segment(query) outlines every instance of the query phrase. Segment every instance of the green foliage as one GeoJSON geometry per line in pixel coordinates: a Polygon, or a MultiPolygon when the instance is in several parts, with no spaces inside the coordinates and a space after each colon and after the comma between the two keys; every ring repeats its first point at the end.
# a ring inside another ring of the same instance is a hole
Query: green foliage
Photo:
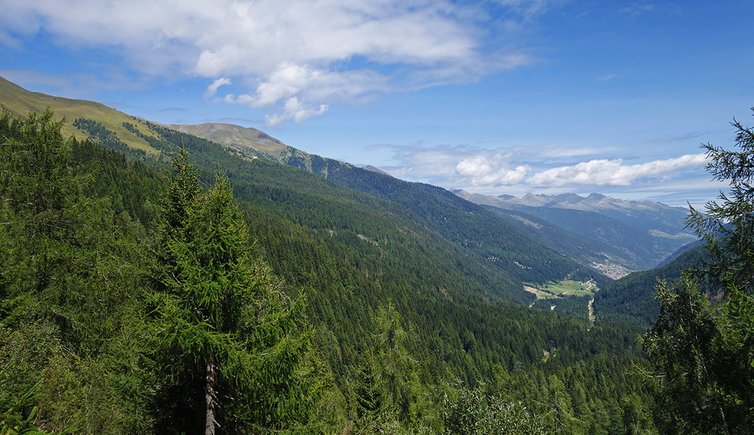
{"type": "Polygon", "coordinates": [[[453,434],[542,434],[551,433],[553,428],[547,426],[543,419],[530,411],[521,402],[507,401],[504,397],[488,394],[482,385],[473,389],[461,387],[451,388],[449,393],[445,393],[443,401],[443,415],[445,432],[453,434]]]}
{"type": "Polygon", "coordinates": [[[754,292],[754,187],[751,182],[754,178],[754,131],[734,119],[733,125],[736,129],[735,144],[740,150],[732,151],[709,144],[704,145],[709,162],[707,169],[716,180],[729,182],[729,194],[720,192],[719,201],[711,201],[705,206],[705,215],[692,208],[689,218],[689,225],[693,227],[699,235],[706,238],[715,261],[708,266],[708,272],[730,286],[734,286],[749,293],[754,292]]]}
{"type": "Polygon", "coordinates": [[[406,429],[411,428],[426,427],[434,422],[430,403],[421,381],[419,364],[410,354],[408,348],[409,337],[402,324],[401,317],[391,300],[386,307],[379,307],[373,318],[375,326],[372,345],[367,348],[358,369],[356,378],[357,426],[360,430],[372,432],[387,422],[404,425],[406,429]]]}
{"type": "Polygon", "coordinates": [[[660,306],[660,314],[653,328],[645,337],[644,347],[652,362],[652,372],[658,405],[656,416],[663,429],[670,432],[701,433],[748,433],[754,425],[754,301],[751,294],[754,259],[752,255],[754,199],[752,157],[754,153],[754,133],[736,121],[733,125],[737,128],[736,143],[741,151],[729,151],[710,145],[705,146],[711,161],[707,167],[716,179],[730,181],[731,195],[720,194],[720,203],[712,201],[707,206],[707,216],[703,215],[692,208],[689,222],[707,241],[713,258],[704,272],[714,282],[719,302],[713,303],[687,275],[676,285],[669,288],[662,284],[657,289],[660,306]]]}
{"type": "Polygon", "coordinates": [[[687,276],[670,291],[662,282],[657,288],[658,297],[662,304],[660,314],[652,330],[645,336],[644,349],[652,358],[654,366],[659,369],[662,377],[662,394],[658,402],[669,423],[668,429],[674,432],[687,432],[699,429],[704,433],[725,430],[724,413],[721,401],[722,392],[713,375],[714,362],[712,352],[713,341],[718,334],[709,303],[687,276]]]}
{"type": "MultiPolygon", "coordinates": [[[[73,431],[94,433],[192,432],[204,427],[207,362],[217,365],[217,418],[224,430],[243,432],[285,431],[442,432],[445,428],[440,390],[453,400],[480,382],[488,382],[480,428],[492,432],[522,421],[560,432],[617,432],[633,422],[649,398],[628,368],[644,363],[634,340],[636,329],[600,323],[588,330],[585,320],[508,302],[508,297],[526,302],[519,279],[485,254],[512,261],[526,240],[520,232],[508,239],[505,230],[484,226],[499,241],[487,246],[486,235],[460,227],[477,225],[476,217],[444,224],[442,209],[456,207],[456,200],[428,187],[372,180],[353,173],[350,183],[378,182],[376,195],[355,191],[303,171],[229,152],[213,143],[153,125],[149,127],[162,152],[176,156],[177,177],[166,178],[159,162],[140,163],[91,142],[66,141],[54,133],[48,146],[31,133],[27,142],[18,140],[27,120],[0,116],[2,142],[0,222],[0,398],[0,412],[16,423],[54,432],[73,431]],[[36,170],[35,145],[58,157],[39,156],[49,166],[45,180],[36,170]],[[219,167],[229,176],[204,192],[219,167]],[[178,145],[185,145],[196,165],[196,172],[178,145]],[[461,379],[458,386],[443,388],[449,379],[461,379]],[[639,397],[640,404],[625,404],[628,396],[639,397]]],[[[539,272],[519,268],[521,276],[540,272],[554,278],[573,270],[569,262],[548,263],[552,253],[537,246],[531,252],[539,272]]],[[[324,172],[329,162],[316,160],[316,166],[324,172]]],[[[42,138],[47,126],[35,125],[42,138]]],[[[132,128],[145,132],[146,122],[132,128]]]]}
{"type": "Polygon", "coordinates": [[[141,371],[138,363],[144,328],[140,318],[139,286],[142,267],[141,236],[140,224],[127,213],[116,214],[109,199],[85,195],[88,185],[98,175],[96,167],[79,168],[74,158],[85,145],[72,140],[64,141],[60,132],[60,123],[49,112],[21,119],[5,114],[0,121],[0,135],[3,139],[0,160],[0,213],[3,217],[0,241],[4,264],[0,294],[0,327],[2,339],[0,346],[0,408],[43,429],[55,432],[68,431],[103,432],[141,431],[150,425],[143,416],[149,376],[141,371]]]}
{"type": "Polygon", "coordinates": [[[754,398],[752,394],[754,369],[751,364],[754,347],[750,337],[754,332],[754,306],[750,297],[737,290],[725,306],[722,316],[712,306],[706,296],[699,291],[689,277],[685,277],[671,289],[662,284],[657,289],[661,305],[660,316],[651,331],[644,338],[644,348],[652,360],[654,376],[658,378],[658,416],[666,431],[688,433],[745,433],[752,423],[752,407],[754,398]],[[729,317],[731,312],[736,312],[735,321],[729,317]]]}
{"type": "Polygon", "coordinates": [[[37,383],[29,389],[26,393],[10,402],[10,406],[4,413],[0,414],[0,433],[7,434],[42,434],[46,433],[34,425],[38,408],[36,407],[37,393],[40,383],[37,383]]]}
{"type": "MultiPolygon", "coordinates": [[[[203,409],[216,414],[217,425],[225,430],[242,430],[249,427],[286,428],[293,424],[306,424],[308,400],[304,379],[298,378],[303,357],[308,351],[309,337],[301,332],[301,300],[290,302],[266,266],[254,261],[249,254],[247,228],[240,211],[234,203],[233,194],[228,179],[220,176],[206,193],[200,193],[197,179],[184,151],[174,160],[176,173],[169,187],[165,208],[161,252],[165,253],[162,263],[163,292],[156,294],[160,352],[166,379],[194,379],[186,386],[174,383],[163,386],[168,397],[181,388],[195,389],[197,381],[204,376],[206,400],[192,403],[175,414],[158,412],[167,428],[189,415],[202,414],[203,409]]],[[[200,428],[188,426],[187,430],[196,431],[200,428]]]]}

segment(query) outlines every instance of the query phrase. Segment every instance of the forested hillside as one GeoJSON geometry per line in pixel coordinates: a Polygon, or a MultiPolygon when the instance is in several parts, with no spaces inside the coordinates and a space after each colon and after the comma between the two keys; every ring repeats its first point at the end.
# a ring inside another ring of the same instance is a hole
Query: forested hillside
{"type": "MultiPolygon", "coordinates": [[[[94,103],[57,99],[0,83],[5,111],[0,118],[0,392],[0,426],[3,432],[164,433],[226,432],[459,433],[621,433],[686,432],[696,427],[737,433],[748,424],[746,382],[732,381],[750,359],[750,296],[737,290],[750,287],[749,221],[735,214],[746,198],[706,215],[695,213],[691,222],[711,241],[711,255],[699,247],[675,256],[659,269],[632,275],[613,283],[585,265],[599,244],[527,214],[480,207],[435,186],[404,182],[383,174],[293,150],[277,155],[260,149],[223,145],[116,112],[94,103]],[[594,295],[558,299],[558,309],[522,290],[525,286],[551,283],[589,281],[602,288],[594,295]],[[34,108],[48,101],[76,116],[66,120],[34,108]],[[695,264],[698,272],[659,288],[659,301],[654,298],[657,277],[674,281],[695,264]],[[684,319],[704,334],[684,337],[675,319],[684,319]],[[654,323],[641,348],[636,338],[654,323]],[[712,306],[696,287],[722,302],[712,306]],[[690,384],[683,375],[706,372],[690,384]],[[695,402],[693,410],[677,399],[684,397],[695,402]],[[673,346],[677,338],[692,349],[673,346]]],[[[720,177],[739,177],[746,193],[746,172],[720,172],[720,177]]],[[[732,166],[738,155],[710,148],[726,157],[732,166]]]]}
{"type": "Polygon", "coordinates": [[[648,271],[636,272],[610,283],[595,296],[594,308],[601,321],[622,322],[630,324],[638,323],[647,327],[652,325],[656,320],[659,313],[660,305],[655,296],[655,287],[659,279],[671,282],[677,281],[686,270],[699,270],[703,267],[708,256],[706,246],[700,245],[681,253],[670,262],[659,267],[648,271]]]}
{"type": "MultiPolygon", "coordinates": [[[[381,172],[358,167],[342,162],[306,153],[288,146],[258,131],[225,124],[173,125],[179,131],[191,133],[203,138],[223,144],[232,149],[254,157],[261,152],[286,165],[300,168],[340,185],[359,191],[375,195],[405,207],[440,235],[472,252],[483,260],[525,281],[538,283],[570,277],[576,279],[596,279],[601,284],[608,282],[603,275],[592,268],[592,262],[579,251],[563,243],[551,243],[555,237],[542,238],[521,225],[517,219],[461,199],[447,190],[426,184],[405,182],[381,172]],[[579,265],[570,260],[582,260],[579,265]]],[[[598,251],[596,246],[591,252],[598,251]]]]}
{"type": "MultiPolygon", "coordinates": [[[[401,205],[337,186],[314,175],[266,161],[235,156],[206,141],[165,131],[163,138],[179,137],[197,168],[200,186],[213,186],[186,207],[203,223],[205,196],[245,220],[250,235],[239,253],[252,280],[271,289],[249,303],[269,307],[274,295],[293,322],[285,326],[292,338],[277,334],[244,342],[251,356],[227,360],[212,356],[219,369],[216,416],[221,428],[319,428],[325,431],[404,431],[409,430],[503,432],[515,427],[540,431],[623,430],[626,410],[636,416],[632,423],[652,427],[645,410],[650,401],[630,367],[643,361],[632,331],[603,324],[588,329],[587,321],[505,302],[517,294],[517,279],[474,259],[473,252],[446,240],[401,205]],[[262,390],[245,390],[250,381],[242,374],[256,365],[254,352],[295,338],[300,344],[286,350],[295,357],[286,386],[305,381],[312,388],[289,393],[279,377],[250,383],[262,390]],[[246,410],[237,398],[262,391],[281,397],[277,411],[262,415],[246,410]],[[227,174],[237,199],[230,199],[213,180],[217,168],[227,174]],[[241,214],[231,211],[237,202],[241,214]]],[[[194,304],[186,279],[202,276],[181,256],[197,250],[182,236],[164,243],[175,177],[156,166],[139,163],[87,141],[65,140],[50,114],[20,120],[6,113],[2,122],[2,254],[5,267],[2,277],[2,407],[6,428],[38,427],[46,431],[123,432],[178,428],[178,421],[164,418],[207,409],[200,373],[209,354],[192,344],[203,336],[199,329],[165,337],[165,321],[192,322],[174,309],[194,304]],[[167,284],[160,270],[182,264],[177,286],[167,284]],[[175,365],[166,355],[187,355],[193,363],[175,365]],[[176,393],[188,402],[175,403],[176,393]]],[[[206,349],[225,349],[209,335],[206,349]]],[[[162,154],[175,156],[179,147],[165,148],[162,154]]],[[[251,338],[265,330],[251,324],[251,338]]],[[[230,233],[246,239],[241,228],[230,233]]],[[[242,332],[231,328],[229,338],[242,332]]]]}

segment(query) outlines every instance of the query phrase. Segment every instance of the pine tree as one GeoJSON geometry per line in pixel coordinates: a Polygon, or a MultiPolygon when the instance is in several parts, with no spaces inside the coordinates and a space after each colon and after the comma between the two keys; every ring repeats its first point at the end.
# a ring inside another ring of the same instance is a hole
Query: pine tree
{"type": "Polygon", "coordinates": [[[165,211],[160,260],[161,269],[157,308],[163,369],[170,382],[162,387],[159,399],[163,415],[158,415],[162,429],[197,432],[201,426],[206,434],[213,434],[219,426],[227,431],[246,431],[250,428],[284,428],[306,423],[310,397],[306,386],[296,380],[297,376],[307,376],[303,362],[309,347],[309,336],[302,333],[301,300],[290,301],[266,265],[252,258],[248,242],[248,231],[240,211],[234,202],[232,189],[227,178],[219,176],[206,194],[199,191],[197,178],[183,151],[174,161],[176,172],[170,186],[165,211]]]}
{"type": "Polygon", "coordinates": [[[730,193],[720,193],[719,200],[707,203],[705,215],[691,208],[688,224],[706,239],[714,259],[700,274],[716,285],[721,301],[713,305],[700,290],[687,274],[674,286],[659,285],[657,291],[660,302],[660,315],[652,329],[644,338],[644,348],[650,357],[653,370],[651,374],[657,391],[656,415],[666,431],[694,432],[747,433],[754,423],[754,299],[751,294],[754,289],[754,144],[754,131],[734,120],[733,125],[737,131],[735,139],[739,151],[731,151],[710,144],[704,145],[709,159],[708,169],[715,179],[730,182],[730,193]]]}
{"type": "Polygon", "coordinates": [[[727,430],[722,387],[716,379],[716,360],[715,343],[719,333],[709,302],[687,274],[675,285],[669,288],[661,282],[656,289],[661,306],[660,314],[653,328],[644,338],[644,349],[651,358],[654,369],[653,376],[658,381],[657,409],[665,430],[678,433],[686,433],[698,430],[716,432],[727,430]]]}
{"type": "Polygon", "coordinates": [[[707,202],[704,214],[691,207],[688,223],[701,236],[705,236],[716,261],[708,266],[707,273],[713,275],[722,282],[750,293],[754,290],[754,185],[754,131],[734,119],[732,124],[736,129],[735,144],[738,150],[729,150],[709,144],[703,146],[707,153],[708,163],[707,168],[715,180],[728,181],[730,188],[729,193],[721,192],[717,201],[707,202]]]}

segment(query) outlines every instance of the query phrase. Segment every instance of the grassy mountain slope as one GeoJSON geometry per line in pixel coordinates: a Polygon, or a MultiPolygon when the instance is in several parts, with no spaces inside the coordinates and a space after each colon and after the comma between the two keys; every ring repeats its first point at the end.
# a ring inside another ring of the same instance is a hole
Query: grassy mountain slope
{"type": "Polygon", "coordinates": [[[289,146],[259,130],[225,123],[206,123],[195,125],[168,125],[168,127],[183,133],[187,133],[225,146],[242,154],[253,155],[260,155],[286,165],[302,168],[327,178],[327,170],[329,165],[324,164],[324,161],[330,161],[340,167],[352,167],[346,163],[320,157],[289,146]]]}
{"type": "Polygon", "coordinates": [[[73,136],[82,139],[88,136],[72,125],[77,118],[84,116],[100,123],[119,137],[121,141],[134,149],[141,150],[151,155],[157,154],[156,150],[144,139],[123,127],[123,122],[130,123],[138,122],[135,118],[96,102],[51,96],[42,93],[30,92],[1,77],[0,78],[0,106],[14,113],[24,115],[30,112],[41,112],[48,107],[55,112],[56,116],[62,117],[66,120],[62,132],[66,137],[73,136]]]}
{"type": "Polygon", "coordinates": [[[195,125],[168,125],[169,128],[203,138],[207,140],[240,150],[250,150],[262,152],[277,160],[287,153],[291,152],[292,148],[273,138],[261,131],[253,128],[246,128],[231,124],[219,123],[207,123],[195,125]]]}

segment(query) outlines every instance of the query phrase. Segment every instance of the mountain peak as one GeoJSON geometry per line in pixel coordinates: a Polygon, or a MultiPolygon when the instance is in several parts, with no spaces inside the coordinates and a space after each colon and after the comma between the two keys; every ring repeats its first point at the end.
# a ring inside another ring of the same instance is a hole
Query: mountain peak
{"type": "Polygon", "coordinates": [[[392,177],[392,175],[374,166],[370,165],[366,165],[361,168],[368,171],[369,171],[392,177]]]}
{"type": "Polygon", "coordinates": [[[223,145],[233,147],[243,151],[257,151],[268,155],[277,159],[285,152],[289,152],[293,149],[277,139],[257,129],[249,127],[244,127],[232,124],[224,123],[202,123],[204,124],[186,125],[175,124],[166,126],[172,129],[185,133],[191,134],[223,145]]]}

